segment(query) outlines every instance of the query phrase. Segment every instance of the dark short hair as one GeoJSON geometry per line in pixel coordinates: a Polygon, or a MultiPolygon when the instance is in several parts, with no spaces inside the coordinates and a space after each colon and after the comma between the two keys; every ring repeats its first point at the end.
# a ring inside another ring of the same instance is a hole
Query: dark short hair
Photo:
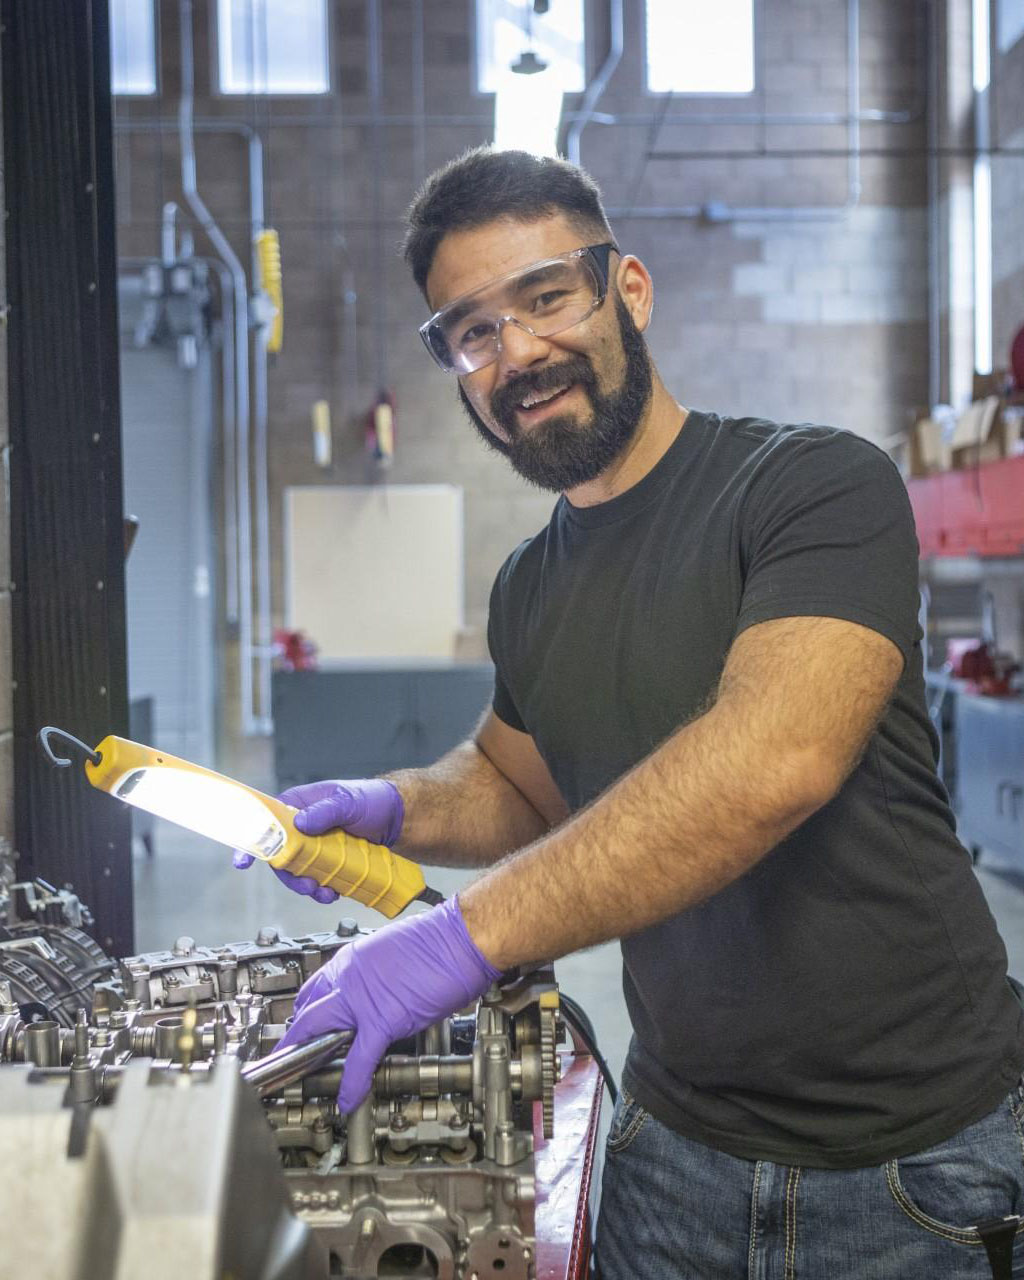
{"type": "Polygon", "coordinates": [[[416,195],[407,212],[407,229],[401,250],[422,292],[440,241],[450,232],[477,227],[504,216],[526,222],[561,211],[587,235],[613,240],[597,185],[581,168],[567,161],[514,150],[498,151],[486,146],[470,149],[432,173],[416,195]]]}

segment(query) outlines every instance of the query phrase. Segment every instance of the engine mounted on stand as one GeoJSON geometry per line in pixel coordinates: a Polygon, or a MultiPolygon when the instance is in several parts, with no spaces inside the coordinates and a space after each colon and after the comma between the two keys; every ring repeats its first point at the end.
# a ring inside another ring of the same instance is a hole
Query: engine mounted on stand
{"type": "MultiPolygon", "coordinates": [[[[340,1034],[294,1051],[274,1052],[302,982],[361,931],[344,919],[335,932],[289,938],[268,927],[250,941],[206,948],[183,936],[169,949],[110,962],[90,952],[68,987],[58,991],[58,963],[51,982],[0,979],[0,1196],[19,1232],[0,1255],[0,1279],[88,1274],[91,1279],[175,1276],[313,1280],[330,1277],[439,1277],[448,1280],[529,1280],[536,1274],[534,1134],[551,1133],[562,1033],[558,991],[551,967],[507,976],[474,1006],[392,1047],[375,1074],[371,1095],[353,1114],[341,1116],[335,1103],[349,1037],[340,1034]],[[87,985],[92,997],[88,1013],[80,1004],[87,985]]],[[[18,948],[0,952],[0,974],[21,961],[18,948]]],[[[71,925],[35,925],[42,938],[71,925]]]]}

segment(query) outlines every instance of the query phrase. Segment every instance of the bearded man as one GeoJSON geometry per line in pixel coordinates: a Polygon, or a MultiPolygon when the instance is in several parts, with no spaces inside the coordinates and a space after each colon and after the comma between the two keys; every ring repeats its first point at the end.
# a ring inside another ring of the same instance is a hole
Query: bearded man
{"type": "MultiPolygon", "coordinates": [[[[472,738],[431,767],[364,781],[314,783],[285,794],[311,835],[339,826],[421,861],[489,869],[452,900],[350,945],[305,985],[287,1043],[339,1027],[356,1030],[339,1101],[346,1111],[358,1104],[387,1045],[471,1002],[504,970],[621,938],[626,1000],[634,1032],[607,1147],[596,1259],[603,1280],[798,1276],[819,1280],[1007,1276],[1024,1200],[1022,1012],[1007,982],[1005,954],[936,775],[937,744],[924,699],[915,533],[907,495],[892,462],[869,442],[831,426],[790,426],[684,408],[663,385],[644,342],[654,303],[650,273],[613,235],[592,180],[564,161],[477,149],[432,175],[411,207],[404,253],[432,313],[420,332],[481,435],[529,482],[559,494],[548,525],[510,554],[492,589],[488,636],[496,673],[493,701],[472,738]]],[[[285,877],[293,888],[328,901],[331,892],[285,877]]]]}

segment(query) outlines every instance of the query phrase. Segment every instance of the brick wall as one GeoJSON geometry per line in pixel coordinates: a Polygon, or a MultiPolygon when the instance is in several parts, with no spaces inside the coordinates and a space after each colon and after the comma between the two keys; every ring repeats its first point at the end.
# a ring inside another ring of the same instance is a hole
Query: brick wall
{"type": "MultiPolygon", "coordinates": [[[[905,428],[908,410],[927,398],[925,181],[917,6],[908,0],[861,0],[862,107],[907,112],[908,121],[864,124],[860,193],[850,201],[846,161],[841,155],[736,157],[736,152],[815,150],[834,153],[847,145],[843,125],[710,126],[684,122],[693,112],[755,109],[759,103],[675,99],[659,126],[590,124],[582,137],[582,159],[603,187],[621,245],[642,257],[654,275],[657,299],[650,344],[668,387],[688,406],[842,424],[877,440],[890,440],[905,428]],[[722,222],[646,216],[645,210],[713,201],[745,206],[819,206],[830,211],[817,220],[776,215],[722,222]],[[685,158],[643,158],[649,147],[685,158]]],[[[424,172],[490,135],[491,101],[474,93],[467,0],[430,0],[426,7],[423,129],[403,121],[371,128],[363,0],[332,0],[334,94],[325,100],[232,101],[209,95],[209,13],[197,3],[197,118],[229,116],[256,124],[267,138],[268,222],[280,230],[285,282],[285,350],[271,366],[271,504],[276,612],[280,612],[280,495],[286,484],[361,481],[367,476],[359,420],[383,380],[398,400],[398,456],[389,478],[397,483],[451,481],[466,488],[467,616],[482,624],[492,575],[510,547],[545,521],[552,499],[529,490],[478,443],[455,403],[453,383],[428,363],[416,333],[424,307],[395,252],[404,208],[424,172]],[[308,408],[319,397],[332,402],[336,462],[328,474],[313,466],[308,408]],[[359,330],[358,351],[346,349],[343,330],[345,256],[354,269],[359,330]],[[379,163],[382,242],[374,233],[374,174],[379,163]],[[378,369],[379,339],[387,359],[378,369]]],[[[771,112],[843,112],[847,103],[845,6],[832,0],[764,0],[764,107],[771,112]]],[[[120,251],[129,255],[158,253],[160,204],[178,194],[178,156],[173,127],[158,135],[122,135],[118,142],[120,251]]],[[[201,134],[198,140],[199,189],[246,261],[245,149],[238,137],[201,134]]],[[[383,111],[392,117],[415,115],[415,7],[410,0],[383,3],[383,111]]],[[[600,105],[601,111],[651,115],[663,102],[643,94],[641,2],[626,0],[626,52],[600,105]]],[[[119,119],[174,118],[179,77],[176,5],[162,10],[163,101],[118,100],[119,119]]],[[[605,57],[604,4],[591,4],[590,73],[605,57]]]]}

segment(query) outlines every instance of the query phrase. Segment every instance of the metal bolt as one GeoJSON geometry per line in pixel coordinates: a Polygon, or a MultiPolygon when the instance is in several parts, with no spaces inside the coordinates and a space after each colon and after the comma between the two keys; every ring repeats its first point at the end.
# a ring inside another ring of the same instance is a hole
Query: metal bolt
{"type": "Polygon", "coordinates": [[[340,920],[335,931],[339,937],[350,937],[358,933],[358,923],[354,918],[346,917],[340,920]]]}
{"type": "Polygon", "coordinates": [[[259,931],[256,938],[256,944],[259,946],[271,946],[277,944],[280,940],[280,932],[276,927],[270,926],[264,926],[259,931]]]}

